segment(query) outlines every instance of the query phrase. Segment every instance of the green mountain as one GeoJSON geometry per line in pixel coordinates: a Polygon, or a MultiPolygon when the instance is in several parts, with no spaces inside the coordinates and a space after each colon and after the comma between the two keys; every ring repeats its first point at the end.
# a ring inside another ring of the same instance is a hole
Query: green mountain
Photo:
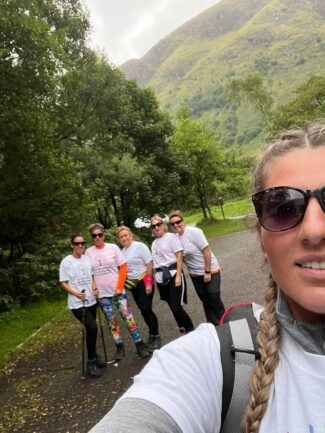
{"type": "Polygon", "coordinates": [[[255,145],[263,127],[263,120],[248,106],[228,104],[223,87],[227,79],[243,77],[252,72],[258,72],[264,77],[277,102],[283,103],[292,97],[294,89],[312,74],[324,75],[325,67],[325,0],[223,0],[189,21],[156,44],[143,58],[130,60],[120,67],[128,78],[136,79],[140,86],[151,86],[155,91],[163,108],[172,111],[184,101],[191,107],[195,115],[208,117],[214,126],[220,129],[223,141],[229,145],[255,145]]]}

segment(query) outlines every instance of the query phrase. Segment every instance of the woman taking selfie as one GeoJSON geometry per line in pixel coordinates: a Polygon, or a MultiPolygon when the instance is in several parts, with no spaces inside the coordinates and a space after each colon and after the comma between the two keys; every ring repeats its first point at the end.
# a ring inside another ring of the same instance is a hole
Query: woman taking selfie
{"type": "MultiPolygon", "coordinates": [[[[247,433],[295,433],[300,432],[317,433],[324,430],[325,420],[325,122],[311,124],[303,129],[288,131],[268,147],[258,162],[255,174],[253,200],[258,220],[257,230],[270,273],[270,282],[265,294],[265,307],[259,319],[257,339],[259,356],[254,365],[245,409],[235,431],[247,433]]],[[[216,433],[220,431],[222,402],[222,365],[220,359],[220,343],[215,327],[210,324],[203,324],[194,332],[163,347],[135,380],[134,384],[118,402],[115,407],[102,422],[110,421],[105,432],[113,432],[121,413],[132,417],[132,431],[172,432],[195,433],[216,433]],[[144,429],[141,417],[145,410],[147,415],[144,429]]],[[[124,418],[124,426],[130,422],[124,418]]],[[[92,432],[101,431],[95,427],[92,432]]]]}

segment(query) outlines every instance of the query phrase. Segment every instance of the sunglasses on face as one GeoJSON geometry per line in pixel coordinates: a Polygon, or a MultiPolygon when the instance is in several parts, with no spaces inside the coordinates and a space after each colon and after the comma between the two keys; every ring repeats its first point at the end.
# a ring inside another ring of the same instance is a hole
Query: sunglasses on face
{"type": "Polygon", "coordinates": [[[93,239],[96,239],[98,236],[98,238],[102,238],[103,237],[103,233],[92,233],[92,235],[91,235],[93,239]]]}
{"type": "Polygon", "coordinates": [[[73,242],[73,246],[85,246],[85,241],[81,241],[83,242],[73,242]]]}
{"type": "Polygon", "coordinates": [[[177,226],[181,224],[182,222],[182,220],[176,220],[178,221],[171,222],[170,225],[172,227],[176,226],[177,224],[177,226]]]}
{"type": "Polygon", "coordinates": [[[163,223],[161,222],[159,222],[155,224],[151,224],[151,226],[150,226],[152,230],[153,230],[161,226],[162,226],[163,223]]]}
{"type": "Polygon", "coordinates": [[[258,192],[251,197],[254,205],[259,222],[266,230],[276,232],[285,231],[293,228],[301,222],[303,218],[307,208],[310,197],[315,197],[318,201],[323,211],[325,212],[325,186],[321,188],[312,190],[305,190],[283,186],[279,186],[258,192]]]}

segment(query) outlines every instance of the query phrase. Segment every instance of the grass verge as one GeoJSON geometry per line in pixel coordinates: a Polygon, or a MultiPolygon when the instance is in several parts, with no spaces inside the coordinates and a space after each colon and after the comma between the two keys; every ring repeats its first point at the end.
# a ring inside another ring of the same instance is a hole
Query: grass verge
{"type": "MultiPolygon", "coordinates": [[[[224,216],[226,220],[232,218],[237,217],[243,215],[249,215],[254,213],[254,209],[250,198],[247,198],[226,203],[222,206],[223,210],[224,216]]],[[[185,214],[184,216],[186,224],[192,224],[199,225],[203,218],[202,210],[197,209],[185,214]]],[[[220,206],[212,206],[211,210],[214,216],[218,220],[223,220],[222,210],[220,206]]],[[[233,231],[238,231],[237,229],[233,231]]]]}
{"type": "Polygon", "coordinates": [[[12,356],[16,354],[23,349],[17,346],[21,345],[30,336],[40,329],[52,319],[57,317],[59,314],[63,314],[66,306],[66,299],[63,299],[55,301],[44,301],[36,304],[32,304],[25,307],[18,308],[10,312],[0,314],[0,367],[2,367],[9,361],[12,356]]]}
{"type": "Polygon", "coordinates": [[[241,231],[242,230],[246,230],[255,226],[255,219],[247,217],[245,218],[237,219],[229,220],[231,219],[219,220],[213,220],[215,221],[207,220],[202,220],[196,225],[203,230],[205,235],[207,239],[211,239],[212,237],[233,232],[241,231]]]}

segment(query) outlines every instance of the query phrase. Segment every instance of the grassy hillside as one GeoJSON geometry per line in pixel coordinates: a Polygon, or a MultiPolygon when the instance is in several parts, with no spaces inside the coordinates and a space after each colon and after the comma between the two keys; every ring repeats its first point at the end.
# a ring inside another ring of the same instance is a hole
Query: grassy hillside
{"type": "Polygon", "coordinates": [[[224,0],[191,20],[158,43],[140,60],[128,62],[121,67],[126,75],[136,79],[142,85],[154,87],[163,108],[173,111],[181,102],[187,102],[192,108],[195,115],[208,117],[213,125],[220,128],[224,144],[248,147],[253,151],[260,139],[260,134],[263,127],[263,120],[253,112],[252,108],[228,103],[224,91],[224,85],[227,80],[234,77],[240,77],[252,72],[258,72],[264,77],[278,102],[284,102],[289,100],[297,86],[308,79],[311,74],[323,74],[325,63],[325,3],[321,0],[224,0]]]}

